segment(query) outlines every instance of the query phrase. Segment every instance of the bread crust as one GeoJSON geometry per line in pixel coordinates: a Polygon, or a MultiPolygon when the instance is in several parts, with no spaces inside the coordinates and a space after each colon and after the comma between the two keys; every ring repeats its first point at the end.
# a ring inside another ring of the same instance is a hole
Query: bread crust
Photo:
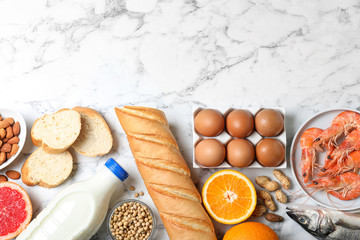
{"type": "MultiPolygon", "coordinates": [[[[97,111],[91,108],[77,106],[72,109],[80,113],[82,113],[90,117],[95,117],[102,121],[105,127],[106,133],[111,136],[111,147],[108,149],[104,149],[104,151],[103,152],[99,152],[95,154],[92,154],[88,152],[82,151],[73,144],[72,147],[73,148],[78,152],[83,155],[91,157],[101,156],[107,154],[111,149],[113,145],[113,139],[111,131],[106,121],[101,114],[97,111]]],[[[81,131],[80,129],[80,134],[78,135],[81,135],[81,131]]],[[[75,140],[74,144],[76,142],[75,140]]]]}
{"type": "Polygon", "coordinates": [[[178,146],[174,137],[171,132],[165,115],[162,111],[150,108],[129,106],[121,108],[115,108],[116,114],[128,138],[129,144],[139,171],[145,183],[147,189],[152,199],[160,214],[160,216],[171,240],[216,240],[213,224],[202,206],[200,194],[191,179],[189,169],[179,150],[178,146]]]}

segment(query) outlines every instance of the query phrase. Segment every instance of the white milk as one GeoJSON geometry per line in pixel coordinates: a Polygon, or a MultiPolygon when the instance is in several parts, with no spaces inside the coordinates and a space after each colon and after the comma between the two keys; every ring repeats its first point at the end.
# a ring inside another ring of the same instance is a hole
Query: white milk
{"type": "Polygon", "coordinates": [[[49,204],[28,226],[18,237],[17,240],[87,240],[97,232],[107,213],[110,198],[114,191],[117,184],[126,179],[128,175],[114,159],[110,158],[105,164],[105,166],[90,179],[74,184],[66,188],[57,195],[49,204]]]}

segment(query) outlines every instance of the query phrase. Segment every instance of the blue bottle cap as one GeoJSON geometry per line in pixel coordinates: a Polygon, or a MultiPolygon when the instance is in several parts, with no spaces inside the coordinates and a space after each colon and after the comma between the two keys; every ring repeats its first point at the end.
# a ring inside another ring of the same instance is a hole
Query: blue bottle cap
{"type": "Polygon", "coordinates": [[[128,178],[129,174],[116,162],[113,158],[109,158],[105,164],[105,166],[117,176],[121,181],[125,181],[128,178]]]}

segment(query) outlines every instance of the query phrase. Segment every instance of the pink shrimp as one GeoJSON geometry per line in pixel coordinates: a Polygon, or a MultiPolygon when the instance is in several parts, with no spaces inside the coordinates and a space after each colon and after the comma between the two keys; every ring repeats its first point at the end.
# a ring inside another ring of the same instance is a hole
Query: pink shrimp
{"type": "Polygon", "coordinates": [[[343,161],[343,164],[335,164],[330,167],[331,168],[326,169],[325,167],[320,170],[322,171],[318,173],[319,178],[320,177],[327,176],[333,176],[341,174],[349,171],[356,172],[360,169],[360,151],[355,151],[351,153],[350,153],[348,157],[343,161]]]}
{"type": "Polygon", "coordinates": [[[332,122],[330,127],[328,128],[313,141],[315,142],[314,147],[319,151],[321,151],[321,145],[325,145],[326,144],[331,145],[335,145],[336,147],[336,140],[341,134],[345,133],[345,135],[347,135],[351,129],[356,128],[360,129],[360,114],[357,113],[352,111],[344,111],[336,116],[332,122]]]}
{"type": "Polygon", "coordinates": [[[300,141],[300,146],[302,150],[301,163],[301,168],[303,179],[303,180],[306,184],[312,176],[314,168],[314,165],[316,157],[316,151],[314,147],[313,148],[314,140],[315,138],[320,135],[323,131],[322,129],[316,128],[308,128],[302,135],[300,141]]]}
{"type": "Polygon", "coordinates": [[[336,162],[339,166],[343,166],[344,161],[349,154],[354,151],[360,150],[360,130],[356,129],[357,130],[353,130],[350,134],[349,133],[343,142],[329,155],[327,157],[328,160],[324,166],[325,168],[329,168],[335,164],[336,162]]]}
{"type": "Polygon", "coordinates": [[[315,188],[316,191],[320,190],[324,190],[328,193],[342,200],[351,200],[356,198],[360,196],[360,175],[356,173],[352,172],[348,172],[332,177],[326,177],[312,181],[312,183],[306,186],[309,188],[315,188]]]}

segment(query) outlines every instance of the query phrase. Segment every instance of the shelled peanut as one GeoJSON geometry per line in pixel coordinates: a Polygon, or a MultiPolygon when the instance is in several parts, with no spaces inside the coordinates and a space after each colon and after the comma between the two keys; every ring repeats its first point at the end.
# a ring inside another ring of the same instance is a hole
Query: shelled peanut
{"type": "Polygon", "coordinates": [[[2,119],[0,122],[0,165],[10,158],[16,154],[19,148],[18,144],[20,140],[18,136],[20,133],[20,126],[19,122],[15,122],[14,119],[9,117],[9,118],[2,119]]]}
{"type": "Polygon", "coordinates": [[[266,190],[271,192],[276,190],[280,188],[280,187],[279,183],[275,181],[271,181],[268,177],[264,176],[258,176],[257,178],[256,176],[255,182],[260,186],[266,189],[266,190]]]}
{"type": "Polygon", "coordinates": [[[283,188],[287,190],[291,188],[291,184],[290,180],[282,171],[278,170],[274,170],[273,173],[273,174],[280,182],[283,187],[283,188]]]}
{"type": "Polygon", "coordinates": [[[271,211],[273,212],[277,210],[277,208],[275,202],[274,202],[272,197],[269,192],[262,190],[261,190],[257,192],[257,196],[261,199],[265,200],[264,201],[265,206],[271,211]]]}

